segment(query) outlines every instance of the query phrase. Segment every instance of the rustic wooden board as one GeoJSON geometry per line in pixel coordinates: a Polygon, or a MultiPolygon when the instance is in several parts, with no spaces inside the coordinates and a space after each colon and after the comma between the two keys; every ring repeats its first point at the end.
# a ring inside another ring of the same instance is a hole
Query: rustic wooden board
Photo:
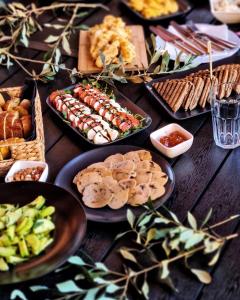
{"type": "MultiPolygon", "coordinates": [[[[135,61],[131,64],[126,66],[126,71],[132,71],[145,68],[148,66],[147,54],[146,50],[144,33],[142,25],[133,25],[128,27],[132,30],[132,42],[136,49],[136,56],[135,61]]],[[[90,48],[89,33],[88,31],[80,31],[79,45],[78,64],[78,70],[84,74],[97,73],[101,71],[101,69],[95,66],[94,62],[90,54],[89,49],[90,48]]]]}

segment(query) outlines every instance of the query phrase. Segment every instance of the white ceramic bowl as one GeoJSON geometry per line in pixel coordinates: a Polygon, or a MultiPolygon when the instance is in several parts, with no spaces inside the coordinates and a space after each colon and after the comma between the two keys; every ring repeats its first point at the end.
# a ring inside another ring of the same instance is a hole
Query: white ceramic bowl
{"type": "Polygon", "coordinates": [[[46,182],[48,175],[48,166],[46,162],[36,161],[31,161],[25,160],[27,161],[19,160],[14,163],[8,172],[5,178],[5,182],[8,183],[8,182],[12,182],[12,178],[14,174],[18,171],[22,169],[28,168],[39,167],[43,167],[44,169],[44,170],[39,180],[39,181],[44,182],[46,182]]]}
{"type": "Polygon", "coordinates": [[[170,158],[176,157],[177,156],[187,151],[192,146],[193,140],[193,135],[189,132],[179,125],[175,123],[172,123],[159,129],[151,133],[150,136],[151,141],[154,147],[166,156],[170,158]],[[173,147],[167,147],[160,143],[160,138],[167,135],[175,131],[178,131],[182,133],[187,139],[187,140],[173,147]]]}
{"type": "Polygon", "coordinates": [[[226,11],[216,10],[214,6],[214,3],[216,3],[216,0],[210,0],[211,12],[215,18],[223,23],[228,24],[233,24],[240,23],[240,10],[232,11],[226,11]]]}

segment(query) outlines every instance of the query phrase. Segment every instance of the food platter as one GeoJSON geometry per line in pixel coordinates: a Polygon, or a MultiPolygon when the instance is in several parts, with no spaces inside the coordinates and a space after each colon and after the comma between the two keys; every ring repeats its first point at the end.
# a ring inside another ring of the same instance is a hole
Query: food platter
{"type": "MultiPolygon", "coordinates": [[[[168,76],[160,78],[161,79],[155,79],[150,82],[146,83],[145,86],[150,93],[153,97],[168,114],[174,119],[179,120],[183,120],[199,116],[210,112],[211,108],[209,103],[206,103],[206,106],[203,108],[199,106],[190,111],[186,111],[182,108],[175,112],[173,111],[166,101],[164,101],[162,96],[157,92],[153,85],[158,82],[165,82],[168,80],[183,80],[185,77],[195,73],[203,71],[208,69],[208,64],[204,64],[196,68],[178,73],[172,74],[168,76]]],[[[228,65],[229,59],[225,59],[220,62],[215,62],[213,65],[214,69],[220,66],[228,65]]],[[[236,59],[231,59],[232,64],[237,63],[238,63],[238,59],[236,55],[236,59]]]]}
{"type": "Polygon", "coordinates": [[[156,17],[150,19],[146,18],[140,13],[131,8],[128,3],[128,0],[122,0],[122,3],[128,8],[130,12],[139,18],[143,21],[148,22],[155,22],[167,20],[178,17],[181,17],[185,15],[190,12],[192,8],[188,1],[184,0],[179,0],[177,1],[179,5],[179,9],[177,12],[162,16],[156,17]]]}
{"type": "Polygon", "coordinates": [[[53,243],[40,255],[10,268],[10,270],[5,272],[0,272],[0,285],[11,284],[21,282],[40,277],[56,269],[61,265],[78,249],[85,234],[86,228],[86,217],[82,206],[72,195],[62,188],[47,183],[33,182],[13,182],[15,183],[0,184],[0,189],[1,203],[18,204],[22,206],[30,202],[39,195],[43,195],[47,200],[47,205],[51,205],[55,207],[55,212],[53,216],[53,220],[55,224],[55,228],[53,236],[53,243]]]}
{"type": "MultiPolygon", "coordinates": [[[[143,119],[142,127],[131,132],[127,135],[125,136],[121,136],[114,141],[110,141],[104,144],[110,144],[122,141],[136,134],[141,132],[149,127],[152,121],[150,117],[139,107],[131,101],[114,87],[110,86],[112,87],[110,87],[114,94],[116,99],[116,102],[120,104],[122,108],[126,108],[128,112],[129,111],[135,115],[141,116],[143,119]]],[[[47,104],[57,117],[59,118],[69,127],[80,137],[88,143],[95,146],[99,146],[100,145],[94,143],[90,140],[80,131],[76,128],[72,127],[70,123],[65,120],[63,116],[52,104],[49,97],[46,99],[47,104]]],[[[71,86],[69,87],[68,87],[63,90],[71,91],[77,86],[71,86]]]]}
{"type": "MultiPolygon", "coordinates": [[[[72,160],[67,163],[62,169],[56,177],[55,184],[62,187],[67,190],[71,193],[83,203],[81,195],[78,193],[77,189],[73,183],[73,180],[76,174],[91,164],[96,163],[102,161],[111,155],[118,153],[124,154],[130,151],[142,150],[140,148],[135,146],[125,145],[119,145],[117,146],[112,146],[104,147],[89,151],[78,156],[72,160]]],[[[85,211],[88,219],[95,222],[108,223],[113,223],[117,222],[126,221],[127,208],[131,208],[134,214],[139,215],[144,211],[144,207],[131,207],[127,205],[119,209],[115,210],[105,207],[98,209],[94,209],[84,206],[85,211]]],[[[174,173],[168,162],[159,155],[153,152],[151,152],[153,159],[155,163],[159,164],[162,169],[167,175],[169,179],[165,187],[165,194],[158,199],[152,202],[152,203],[155,208],[159,208],[171,195],[173,191],[175,183],[175,178],[174,173]]]]}

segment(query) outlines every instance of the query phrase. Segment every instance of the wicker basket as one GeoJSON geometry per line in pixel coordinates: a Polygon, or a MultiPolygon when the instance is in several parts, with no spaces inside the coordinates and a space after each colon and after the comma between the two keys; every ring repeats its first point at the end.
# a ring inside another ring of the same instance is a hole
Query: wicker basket
{"type": "MultiPolygon", "coordinates": [[[[44,138],[43,123],[42,118],[41,103],[38,91],[36,91],[35,103],[34,104],[35,116],[35,120],[36,136],[34,140],[13,144],[9,144],[4,145],[10,148],[11,155],[11,159],[0,161],[0,176],[5,176],[8,171],[12,165],[16,160],[26,160],[41,161],[45,161],[45,149],[44,138]]],[[[5,92],[11,91],[13,93],[17,96],[21,94],[22,87],[16,87],[12,88],[4,88],[0,89],[0,93],[5,92]]]]}

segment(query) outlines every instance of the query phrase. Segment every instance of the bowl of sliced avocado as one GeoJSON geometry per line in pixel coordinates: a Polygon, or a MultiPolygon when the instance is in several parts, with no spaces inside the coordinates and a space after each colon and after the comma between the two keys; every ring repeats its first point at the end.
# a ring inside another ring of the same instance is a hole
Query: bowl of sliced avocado
{"type": "Polygon", "coordinates": [[[40,182],[14,182],[8,183],[0,184],[0,285],[21,282],[40,277],[56,269],[61,265],[73,254],[77,251],[85,234],[86,228],[86,219],[84,211],[80,203],[74,196],[65,190],[52,184],[40,182]]]}

